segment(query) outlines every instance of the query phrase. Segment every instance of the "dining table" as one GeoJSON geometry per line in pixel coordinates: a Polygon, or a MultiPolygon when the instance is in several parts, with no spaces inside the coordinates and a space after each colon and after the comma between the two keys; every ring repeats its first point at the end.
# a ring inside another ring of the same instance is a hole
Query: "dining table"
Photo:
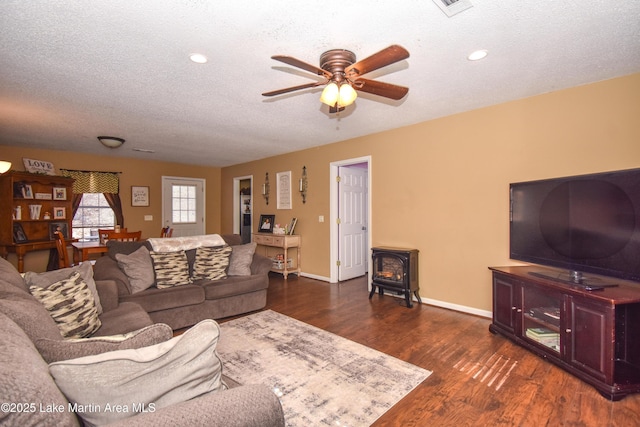
{"type": "Polygon", "coordinates": [[[73,258],[74,264],[78,264],[80,262],[88,261],[91,254],[98,254],[102,255],[108,251],[107,245],[97,240],[95,241],[78,241],[72,243],[73,251],[73,258]]]}

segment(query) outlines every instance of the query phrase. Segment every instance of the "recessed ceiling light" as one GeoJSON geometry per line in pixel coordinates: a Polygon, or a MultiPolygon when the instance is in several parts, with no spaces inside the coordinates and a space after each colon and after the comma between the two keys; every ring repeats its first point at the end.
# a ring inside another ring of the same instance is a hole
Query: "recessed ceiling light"
{"type": "Polygon", "coordinates": [[[207,57],[201,54],[196,54],[198,53],[194,54],[191,54],[189,57],[191,61],[199,64],[203,64],[207,62],[208,61],[207,57]]]}
{"type": "Polygon", "coordinates": [[[468,60],[473,61],[475,61],[480,60],[484,58],[488,55],[488,51],[486,50],[478,50],[473,52],[468,56],[468,60]]]}

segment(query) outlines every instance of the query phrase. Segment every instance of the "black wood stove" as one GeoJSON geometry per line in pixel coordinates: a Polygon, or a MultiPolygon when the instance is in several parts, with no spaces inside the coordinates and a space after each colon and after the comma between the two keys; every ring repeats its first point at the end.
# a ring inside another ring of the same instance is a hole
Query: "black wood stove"
{"type": "Polygon", "coordinates": [[[407,306],[412,308],[412,293],[421,304],[421,299],[419,294],[418,271],[418,249],[413,249],[386,247],[374,247],[372,250],[373,268],[371,290],[369,297],[371,299],[377,289],[380,295],[384,295],[384,290],[395,292],[399,295],[404,294],[407,306]]]}

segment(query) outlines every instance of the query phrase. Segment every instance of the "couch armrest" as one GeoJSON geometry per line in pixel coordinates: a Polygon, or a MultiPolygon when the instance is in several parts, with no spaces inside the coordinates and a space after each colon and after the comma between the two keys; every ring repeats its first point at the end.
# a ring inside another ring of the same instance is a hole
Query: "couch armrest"
{"type": "Polygon", "coordinates": [[[251,271],[252,275],[259,274],[268,274],[272,267],[273,261],[267,257],[256,253],[254,253],[251,266],[251,271]]]}
{"type": "Polygon", "coordinates": [[[97,259],[94,266],[94,280],[114,280],[117,284],[119,296],[126,296],[131,294],[129,279],[123,271],[119,267],[116,261],[109,256],[102,256],[97,259]]]}
{"type": "Polygon", "coordinates": [[[95,282],[97,291],[99,296],[103,311],[110,311],[118,307],[119,303],[118,288],[116,282],[112,280],[96,280],[95,282]]]}
{"type": "Polygon", "coordinates": [[[172,425],[236,427],[281,427],[285,426],[284,414],[279,400],[270,388],[264,385],[246,385],[224,391],[208,393],[194,399],[150,412],[139,414],[110,425],[122,427],[172,425]]]}

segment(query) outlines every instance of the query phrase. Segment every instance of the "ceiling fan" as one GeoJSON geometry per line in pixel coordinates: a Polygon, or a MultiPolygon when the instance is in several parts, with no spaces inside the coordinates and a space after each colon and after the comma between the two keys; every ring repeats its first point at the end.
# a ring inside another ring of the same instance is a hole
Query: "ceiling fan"
{"type": "Polygon", "coordinates": [[[362,60],[356,62],[356,57],[353,52],[342,49],[334,49],[323,53],[320,57],[320,67],[309,64],[289,56],[276,55],[271,58],[287,64],[324,77],[324,81],[311,83],[263,93],[262,96],[275,96],[299,90],[326,85],[319,100],[330,106],[329,113],[335,113],[341,111],[356,100],[358,90],[364,92],[396,100],[403,98],[410,90],[406,87],[363,78],[361,76],[378,69],[405,59],[409,57],[409,51],[398,45],[392,45],[362,60]]]}

